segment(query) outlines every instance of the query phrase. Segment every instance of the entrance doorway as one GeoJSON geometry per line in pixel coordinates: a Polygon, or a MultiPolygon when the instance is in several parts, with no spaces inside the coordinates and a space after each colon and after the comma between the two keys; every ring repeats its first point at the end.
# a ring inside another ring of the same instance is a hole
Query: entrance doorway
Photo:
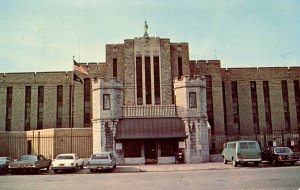
{"type": "Polygon", "coordinates": [[[145,163],[148,164],[156,164],[157,162],[157,147],[156,140],[146,140],[144,141],[145,155],[145,163]]]}

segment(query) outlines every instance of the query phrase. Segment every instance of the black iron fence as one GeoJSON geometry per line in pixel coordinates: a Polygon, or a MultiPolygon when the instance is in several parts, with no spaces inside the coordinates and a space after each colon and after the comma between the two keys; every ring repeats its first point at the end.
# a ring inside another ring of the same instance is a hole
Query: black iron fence
{"type": "Polygon", "coordinates": [[[0,134],[0,156],[8,156],[14,158],[18,157],[25,154],[41,154],[48,158],[54,159],[58,154],[65,153],[76,153],[80,156],[78,157],[87,158],[91,156],[93,147],[92,146],[93,143],[91,134],[63,134],[55,135],[51,134],[41,135],[12,134],[0,134]]]}
{"type": "Polygon", "coordinates": [[[263,148],[267,146],[286,146],[290,147],[293,151],[299,153],[300,155],[300,135],[299,130],[273,130],[271,131],[262,131],[261,130],[259,134],[239,135],[211,135],[210,142],[210,154],[219,154],[222,152],[223,146],[224,143],[229,141],[246,140],[254,140],[258,141],[262,149],[263,148]]]}

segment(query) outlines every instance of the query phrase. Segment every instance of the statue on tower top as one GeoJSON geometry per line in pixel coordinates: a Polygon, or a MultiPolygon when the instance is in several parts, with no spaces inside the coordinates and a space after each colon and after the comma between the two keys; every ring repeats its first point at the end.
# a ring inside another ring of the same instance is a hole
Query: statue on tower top
{"type": "Polygon", "coordinates": [[[145,19],[144,29],[144,33],[145,31],[144,36],[145,37],[149,37],[147,31],[148,31],[148,27],[147,22],[145,19]]]}

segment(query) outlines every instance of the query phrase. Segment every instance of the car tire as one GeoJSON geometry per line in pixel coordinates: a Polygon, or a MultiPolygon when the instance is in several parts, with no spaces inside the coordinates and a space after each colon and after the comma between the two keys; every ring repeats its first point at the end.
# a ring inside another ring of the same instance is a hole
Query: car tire
{"type": "Polygon", "coordinates": [[[260,162],[254,162],[254,166],[257,167],[258,167],[259,163],[260,162]]]}
{"type": "Polygon", "coordinates": [[[94,169],[90,169],[91,174],[92,173],[95,173],[95,170],[94,169]]]}
{"type": "Polygon", "coordinates": [[[81,164],[80,169],[83,169],[83,162],[82,165],[81,164]]]}
{"type": "Polygon", "coordinates": [[[278,165],[276,161],[277,160],[272,160],[271,162],[272,166],[275,166],[273,167],[277,166],[278,166],[278,165]]]}
{"type": "Polygon", "coordinates": [[[237,167],[237,163],[235,159],[233,158],[232,162],[234,167],[237,167]]]}
{"type": "Polygon", "coordinates": [[[74,169],[74,172],[77,172],[78,170],[78,165],[76,165],[74,169]]]}
{"type": "Polygon", "coordinates": [[[296,162],[290,162],[290,165],[293,166],[294,166],[296,162]]]}
{"type": "Polygon", "coordinates": [[[58,170],[53,170],[55,174],[56,172],[57,174],[58,170]]]}
{"type": "Polygon", "coordinates": [[[40,174],[41,172],[42,171],[38,168],[36,172],[36,174],[40,174]]]}
{"type": "Polygon", "coordinates": [[[229,162],[224,158],[223,159],[223,163],[226,164],[229,162]]]}

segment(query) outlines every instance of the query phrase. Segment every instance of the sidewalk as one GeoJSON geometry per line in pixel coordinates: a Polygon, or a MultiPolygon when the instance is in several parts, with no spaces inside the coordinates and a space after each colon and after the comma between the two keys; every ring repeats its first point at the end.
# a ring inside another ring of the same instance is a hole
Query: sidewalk
{"type": "MultiPolygon", "coordinates": [[[[234,167],[231,163],[225,164],[222,162],[207,162],[209,163],[193,164],[183,164],[163,165],[135,165],[117,166],[117,167],[114,172],[116,173],[120,173],[141,172],[162,172],[183,171],[187,171],[206,170],[221,170],[234,169],[247,168],[251,168],[255,167],[251,165],[247,166],[242,166],[234,167]]],[[[266,163],[263,163],[259,164],[258,168],[268,168],[268,167],[272,168],[271,164],[266,163]]],[[[299,161],[294,165],[296,166],[300,166],[300,162],[299,161]]],[[[287,166],[289,167],[288,163],[287,166]]]]}
{"type": "Polygon", "coordinates": [[[163,165],[135,165],[117,166],[117,167],[114,172],[119,173],[138,172],[161,172],[180,171],[186,171],[205,170],[222,170],[231,169],[234,167],[230,164],[225,164],[221,162],[208,162],[210,163],[192,164],[183,164],[163,165]]]}

